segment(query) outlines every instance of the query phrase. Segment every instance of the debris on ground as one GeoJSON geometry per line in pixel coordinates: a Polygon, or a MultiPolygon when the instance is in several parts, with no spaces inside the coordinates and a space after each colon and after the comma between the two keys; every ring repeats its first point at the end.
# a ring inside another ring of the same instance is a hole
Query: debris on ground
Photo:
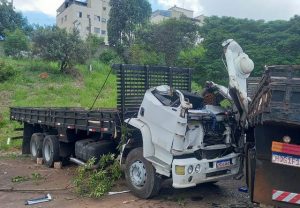
{"type": "Polygon", "coordinates": [[[26,201],[25,205],[32,205],[40,203],[48,202],[52,200],[52,196],[49,194],[45,195],[44,197],[34,198],[36,199],[31,199],[26,201]]]}

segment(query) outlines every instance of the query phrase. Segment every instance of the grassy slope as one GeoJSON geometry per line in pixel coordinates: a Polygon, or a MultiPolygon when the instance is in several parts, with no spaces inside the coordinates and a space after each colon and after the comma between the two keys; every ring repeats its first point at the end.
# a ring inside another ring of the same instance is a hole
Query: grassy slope
{"type": "MultiPolygon", "coordinates": [[[[17,76],[10,80],[0,84],[0,114],[2,114],[3,120],[0,120],[0,150],[14,148],[19,146],[19,141],[13,141],[10,146],[5,145],[8,137],[15,136],[14,127],[18,126],[18,123],[10,122],[9,119],[9,106],[27,106],[50,107],[83,107],[87,108],[91,106],[93,101],[111,68],[103,64],[95,62],[93,64],[93,72],[89,72],[86,66],[77,66],[83,77],[76,79],[66,75],[61,74],[57,69],[57,65],[53,63],[37,61],[30,61],[5,59],[5,61],[12,65],[18,71],[17,76]],[[44,72],[48,73],[49,77],[45,79],[40,78],[39,75],[44,72]]],[[[116,79],[115,75],[111,75],[101,95],[96,103],[95,107],[103,107],[114,108],[116,105],[116,79]]]]}

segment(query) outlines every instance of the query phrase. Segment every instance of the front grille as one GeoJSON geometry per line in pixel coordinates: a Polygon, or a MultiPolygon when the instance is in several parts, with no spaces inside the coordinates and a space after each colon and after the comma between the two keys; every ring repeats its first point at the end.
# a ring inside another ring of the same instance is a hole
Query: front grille
{"type": "Polygon", "coordinates": [[[221,170],[223,171],[219,171],[208,173],[206,175],[207,179],[209,177],[214,177],[224,175],[230,173],[230,170],[221,170]]]}
{"type": "Polygon", "coordinates": [[[219,157],[223,157],[233,152],[233,148],[231,147],[223,149],[209,150],[201,150],[201,149],[194,152],[195,156],[198,160],[207,159],[214,159],[219,157]]]}

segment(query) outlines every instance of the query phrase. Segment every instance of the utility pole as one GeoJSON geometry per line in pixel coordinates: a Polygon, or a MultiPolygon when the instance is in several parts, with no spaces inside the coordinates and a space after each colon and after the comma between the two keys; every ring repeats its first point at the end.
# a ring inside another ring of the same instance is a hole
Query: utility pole
{"type": "MultiPolygon", "coordinates": [[[[87,16],[89,23],[89,36],[91,36],[92,32],[92,28],[91,17],[92,16],[88,15],[87,16]]],[[[88,56],[89,56],[88,59],[89,57],[89,61],[90,63],[91,61],[91,48],[90,44],[92,43],[89,43],[88,46],[89,51],[88,56]]],[[[91,72],[93,70],[91,62],[89,65],[89,71],[91,72]]]]}

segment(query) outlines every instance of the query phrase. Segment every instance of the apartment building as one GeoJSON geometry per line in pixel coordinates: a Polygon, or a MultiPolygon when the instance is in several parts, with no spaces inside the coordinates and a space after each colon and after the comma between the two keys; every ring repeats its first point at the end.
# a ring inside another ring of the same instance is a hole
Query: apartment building
{"type": "Polygon", "coordinates": [[[150,21],[155,24],[155,23],[159,23],[165,20],[172,18],[179,18],[182,16],[184,16],[191,19],[201,26],[204,24],[205,15],[199,15],[201,16],[194,17],[194,11],[178,7],[176,5],[167,10],[157,10],[152,13],[150,21]]]}
{"type": "Polygon", "coordinates": [[[109,4],[109,0],[65,0],[61,6],[57,10],[56,23],[59,28],[63,28],[69,31],[73,31],[73,29],[77,29],[79,32],[82,39],[84,39],[90,34],[94,34],[105,39],[105,43],[108,44],[107,27],[107,23],[109,16],[110,7],[109,4]]]}

